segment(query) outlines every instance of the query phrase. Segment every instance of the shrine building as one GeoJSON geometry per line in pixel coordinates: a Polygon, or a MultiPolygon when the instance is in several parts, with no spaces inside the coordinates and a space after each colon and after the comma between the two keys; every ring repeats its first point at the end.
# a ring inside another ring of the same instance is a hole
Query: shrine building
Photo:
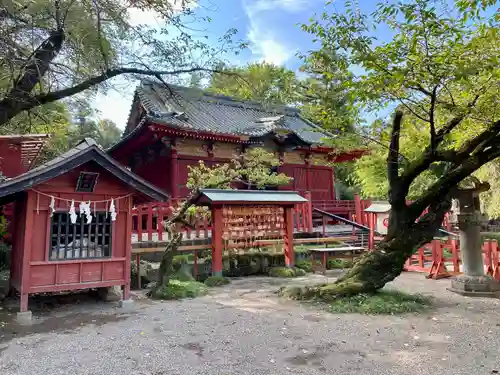
{"type": "MultiPolygon", "coordinates": [[[[302,117],[299,109],[289,107],[265,105],[214,94],[195,88],[189,88],[172,85],[166,86],[146,79],[136,90],[124,137],[108,151],[114,159],[127,166],[134,172],[167,192],[173,198],[184,198],[190,190],[186,188],[189,166],[196,166],[201,159],[208,166],[229,162],[233,157],[249,147],[262,147],[278,156],[282,164],[277,170],[293,178],[293,183],[278,189],[296,191],[302,194],[309,191],[312,202],[332,202],[336,200],[333,164],[356,159],[363,154],[364,150],[339,153],[324,144],[323,139],[328,136],[321,128],[302,117]]],[[[349,214],[337,211],[338,214],[349,214]]]]}

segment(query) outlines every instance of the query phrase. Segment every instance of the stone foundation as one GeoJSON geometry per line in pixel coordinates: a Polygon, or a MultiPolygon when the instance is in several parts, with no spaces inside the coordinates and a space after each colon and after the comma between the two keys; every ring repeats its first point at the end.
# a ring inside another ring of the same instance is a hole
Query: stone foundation
{"type": "Polygon", "coordinates": [[[103,301],[109,302],[120,301],[122,298],[122,291],[120,286],[112,286],[114,287],[104,288],[98,288],[98,298],[103,301]]]}
{"type": "Polygon", "coordinates": [[[472,276],[462,275],[456,277],[451,280],[451,286],[448,290],[464,296],[481,297],[500,298],[500,282],[497,281],[489,276],[472,276]]]}

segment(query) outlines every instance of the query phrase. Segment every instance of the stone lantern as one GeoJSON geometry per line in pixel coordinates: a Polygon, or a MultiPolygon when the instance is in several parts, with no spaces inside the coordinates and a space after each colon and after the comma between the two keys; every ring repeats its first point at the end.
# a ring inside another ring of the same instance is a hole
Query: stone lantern
{"type": "Polygon", "coordinates": [[[479,194],[488,190],[491,186],[487,183],[482,183],[478,180],[474,178],[471,186],[464,188],[460,188],[455,192],[450,219],[450,223],[458,227],[460,240],[460,251],[463,269],[463,274],[452,279],[450,290],[462,295],[473,296],[486,296],[495,297],[500,296],[500,283],[489,276],[485,275],[483,257],[481,233],[481,227],[487,220],[485,216],[480,213],[480,205],[479,194]]]}

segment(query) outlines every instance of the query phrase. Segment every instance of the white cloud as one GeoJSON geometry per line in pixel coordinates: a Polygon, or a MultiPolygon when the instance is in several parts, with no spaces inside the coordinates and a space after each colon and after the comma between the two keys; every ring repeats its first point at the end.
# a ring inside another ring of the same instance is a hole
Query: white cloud
{"type": "Polygon", "coordinates": [[[254,12],[266,11],[273,10],[277,10],[281,9],[290,12],[299,12],[306,9],[311,2],[311,0],[255,0],[248,5],[247,4],[247,8],[254,12]]]}
{"type": "Polygon", "coordinates": [[[255,23],[250,29],[248,36],[250,43],[249,47],[252,52],[259,60],[264,61],[278,65],[282,65],[293,56],[294,52],[284,44],[280,42],[268,32],[263,32],[255,23]]]}
{"type": "MultiPolygon", "coordinates": [[[[161,27],[165,22],[160,14],[154,11],[149,10],[145,11],[135,7],[131,7],[127,9],[129,16],[129,21],[132,26],[145,25],[156,27],[161,27]]],[[[198,7],[198,0],[169,0],[169,2],[172,6],[174,13],[180,13],[183,9],[183,4],[192,9],[198,7]]]]}
{"type": "Polygon", "coordinates": [[[262,16],[273,11],[281,10],[289,12],[297,12],[303,10],[309,2],[308,0],[244,0],[243,5],[249,20],[249,29],[247,35],[250,43],[249,47],[253,54],[259,60],[281,65],[290,59],[295,53],[293,46],[279,40],[273,32],[267,20],[262,16]]]}

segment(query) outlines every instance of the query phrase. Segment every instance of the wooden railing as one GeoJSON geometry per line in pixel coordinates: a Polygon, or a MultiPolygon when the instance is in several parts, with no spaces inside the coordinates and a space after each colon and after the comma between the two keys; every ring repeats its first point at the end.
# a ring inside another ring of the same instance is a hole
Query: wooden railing
{"type": "MultiPolygon", "coordinates": [[[[165,231],[163,222],[167,220],[178,206],[182,203],[183,199],[179,198],[174,198],[165,203],[161,202],[154,202],[147,204],[138,206],[133,208],[132,217],[132,242],[157,242],[168,241],[170,238],[169,233],[165,231]]],[[[193,217],[190,223],[192,227],[185,226],[183,236],[185,240],[207,239],[211,237],[211,224],[210,215],[200,215],[193,217]]],[[[302,232],[309,233],[313,231],[312,224],[312,210],[310,200],[308,202],[296,205],[294,211],[294,232],[302,232]]],[[[308,199],[308,192],[304,195],[308,199]]]]}
{"type": "MultiPolygon", "coordinates": [[[[410,271],[428,273],[428,278],[437,279],[449,277],[463,273],[462,262],[460,250],[459,241],[449,237],[448,241],[435,240],[419,248],[417,252],[408,259],[405,264],[405,270],[410,271]]],[[[484,270],[486,274],[490,275],[497,280],[500,280],[500,249],[496,240],[485,240],[482,249],[484,270]]]]}

